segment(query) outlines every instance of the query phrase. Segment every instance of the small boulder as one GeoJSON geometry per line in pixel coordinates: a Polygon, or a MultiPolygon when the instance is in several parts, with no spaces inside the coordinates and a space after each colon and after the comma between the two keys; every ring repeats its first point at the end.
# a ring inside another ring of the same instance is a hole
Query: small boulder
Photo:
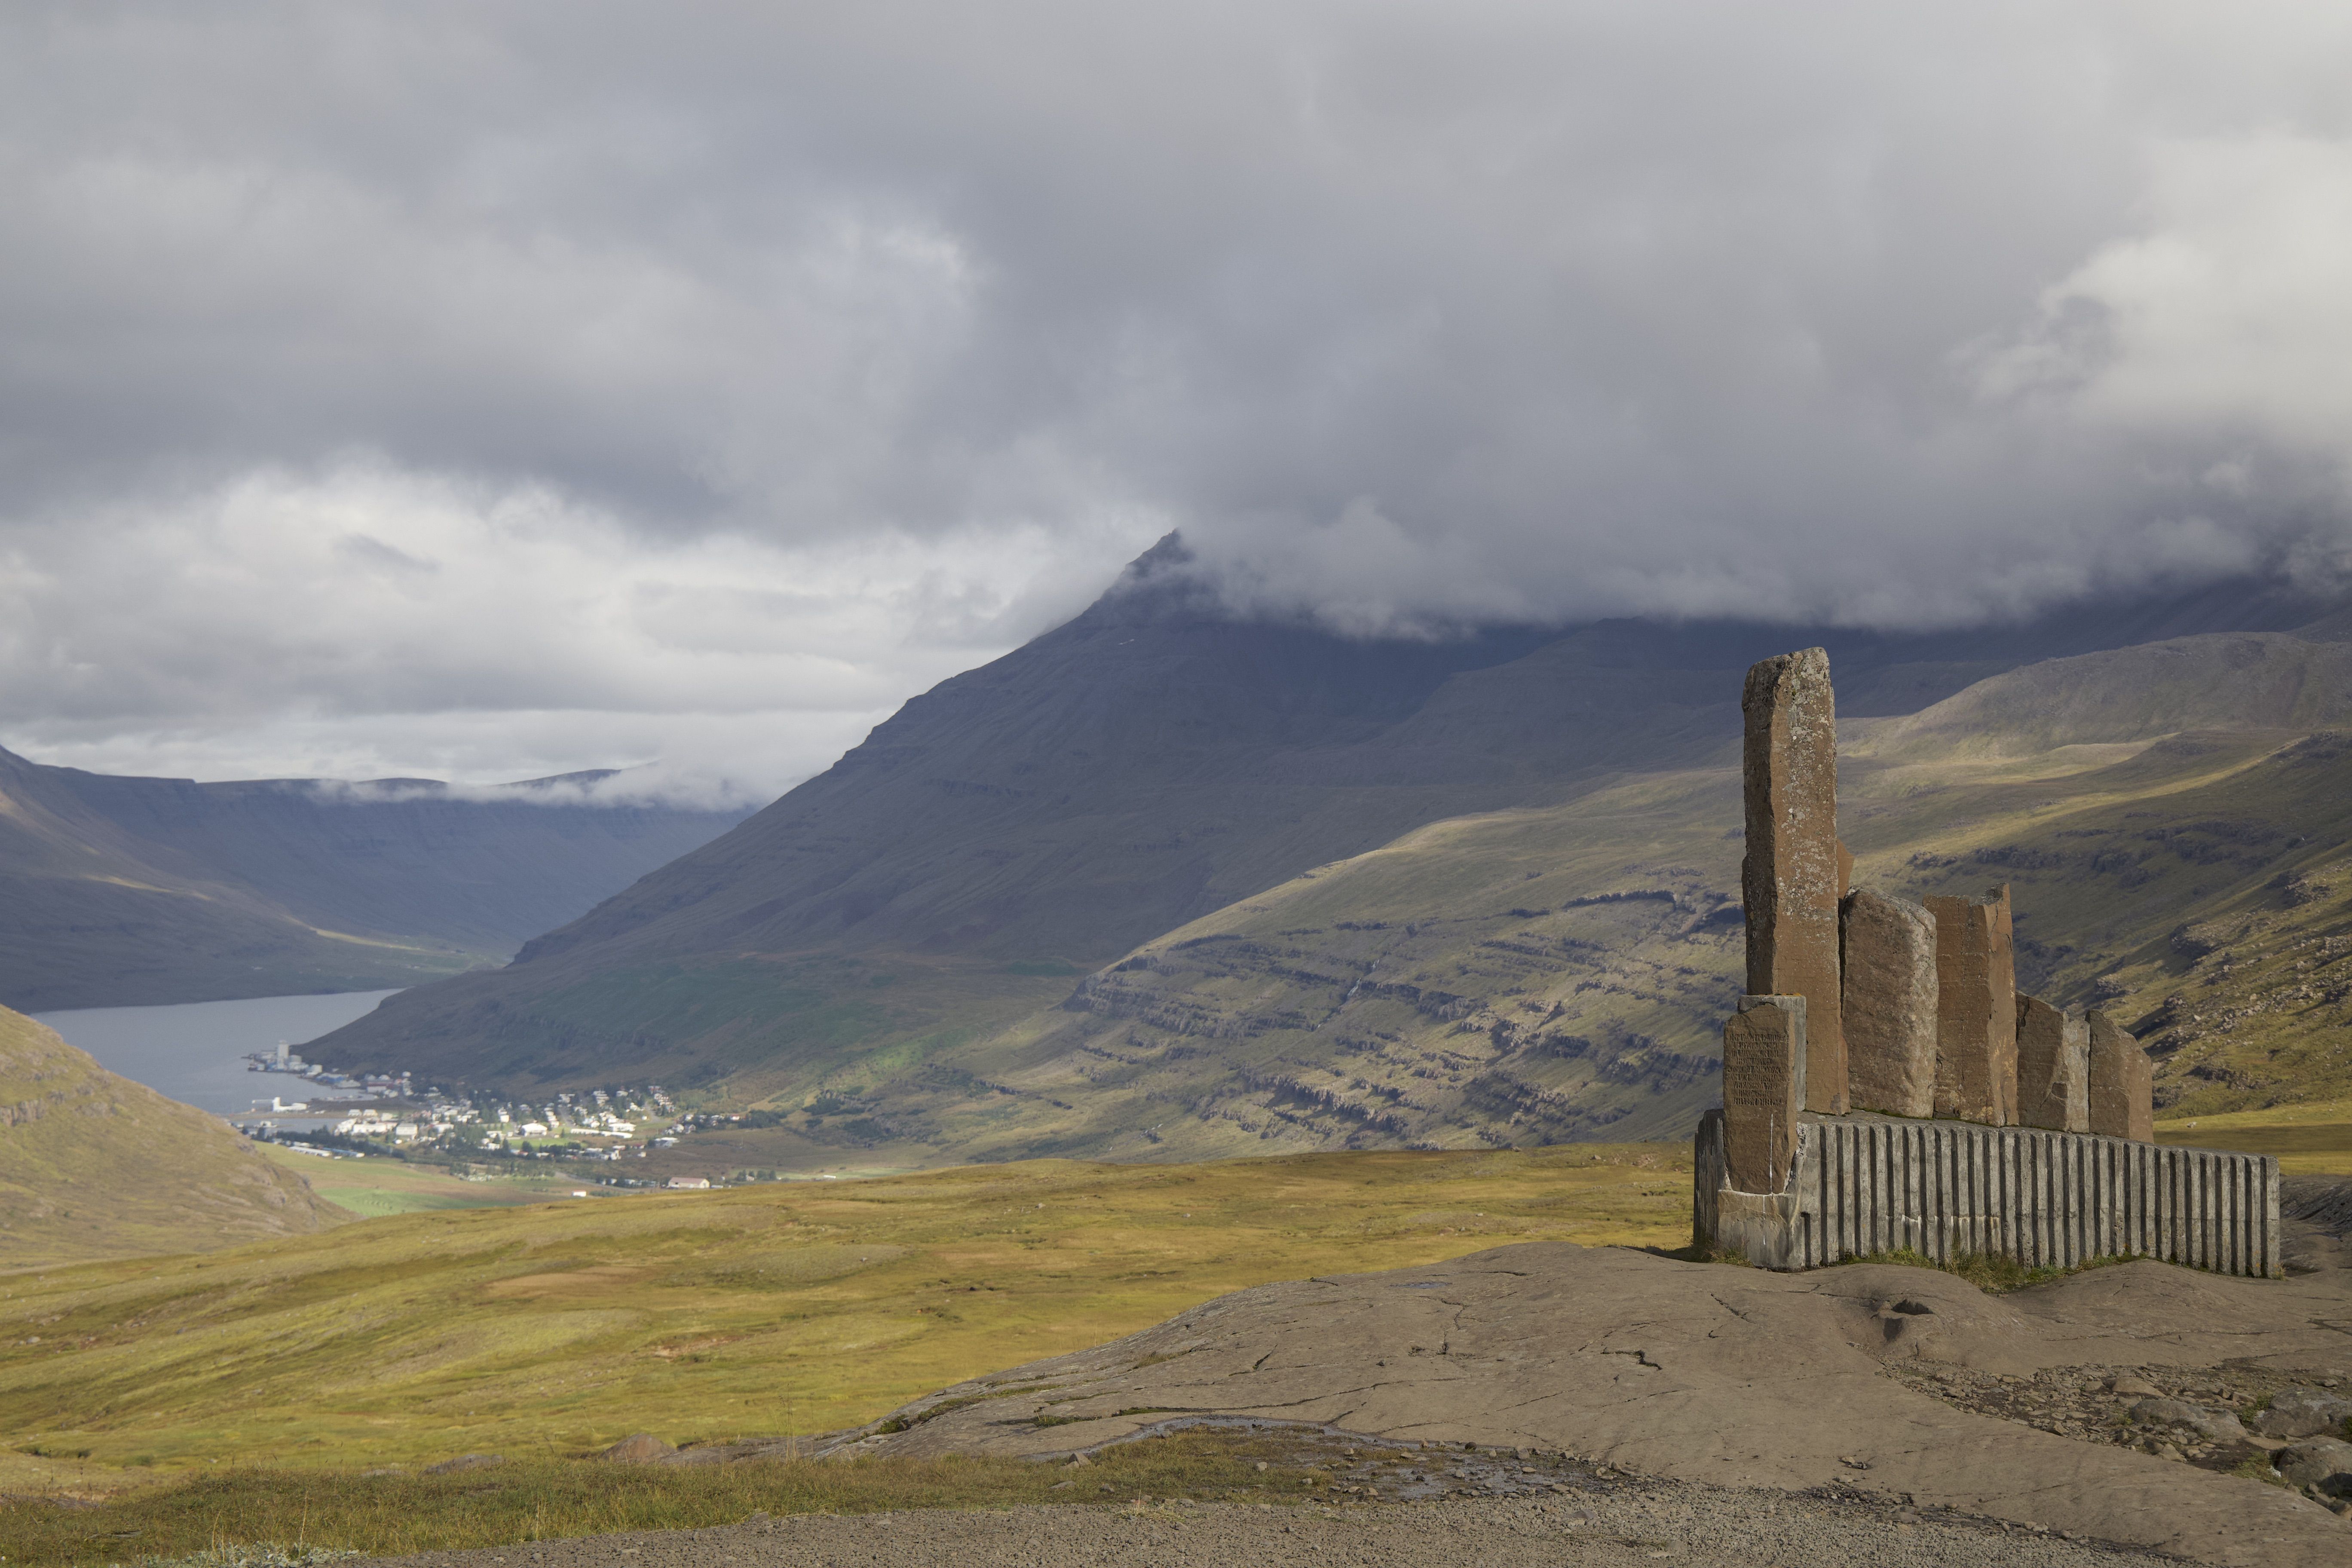
{"type": "Polygon", "coordinates": [[[608,1461],[625,1463],[644,1463],[660,1460],[676,1452],[674,1447],[651,1434],[638,1434],[625,1438],[604,1451],[600,1457],[608,1461]]]}
{"type": "Polygon", "coordinates": [[[2314,1438],[2294,1444],[2280,1451],[2273,1461],[2282,1478],[2294,1485],[2330,1498],[2352,1499],[2352,1443],[2328,1438],[2314,1438]]]}
{"type": "Polygon", "coordinates": [[[2243,1442],[2248,1433],[2235,1415],[2172,1398],[2142,1398],[2130,1408],[2132,1419],[2144,1426],[2161,1426],[2183,1428],[2212,1442],[2243,1442]]]}
{"type": "Polygon", "coordinates": [[[2161,1391],[2143,1379],[2130,1374],[2123,1374],[2111,1379],[2107,1385],[2110,1392],[2121,1397],[2143,1397],[2160,1396],[2161,1391]]]}
{"type": "Polygon", "coordinates": [[[429,1475],[446,1474],[496,1467],[505,1462],[503,1456],[480,1454],[467,1454],[439,1462],[425,1468],[423,1473],[429,1475]]]}
{"type": "Polygon", "coordinates": [[[2352,1420],[2352,1400],[2314,1388],[2294,1387],[2276,1394],[2267,1408],[2256,1414],[2248,1424],[2252,1431],[2267,1436],[2288,1438],[2342,1435],[2347,1420],[2352,1420]]]}

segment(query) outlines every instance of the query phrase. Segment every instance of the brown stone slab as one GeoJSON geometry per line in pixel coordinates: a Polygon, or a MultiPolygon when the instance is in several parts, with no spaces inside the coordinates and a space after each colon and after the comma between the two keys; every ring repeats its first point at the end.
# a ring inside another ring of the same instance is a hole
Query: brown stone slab
{"type": "Polygon", "coordinates": [[[1760,661],[1748,671],[1743,696],[1746,851],[1741,873],[1747,921],[1748,992],[1754,995],[1801,995],[1807,1000],[1808,1109],[1834,1115],[1848,1110],[1846,1061],[1841,1019],[1838,907],[1846,874],[1836,833],[1836,766],[1834,706],[1827,653],[1817,647],[1760,661]]]}
{"type": "Polygon", "coordinates": [[[1726,1161],[1730,1186],[1744,1193],[1771,1194],[1782,1191],[1796,1152],[1799,1110],[1802,1110],[1808,1068],[1807,1000],[1801,996],[1752,995],[1742,997],[1725,1027],[1723,1069],[1726,1161]]]}
{"type": "Polygon", "coordinates": [[[2087,1107],[2090,1131],[2100,1135],[2153,1142],[2152,1065],[2135,1037],[2101,1011],[2093,1010],[2085,1017],[2089,1053],[2087,1107]]]}
{"type": "Polygon", "coordinates": [[[1923,901],[1936,920],[1939,990],[1936,1116],[2011,1126],[2017,1121],[2017,1049],[2012,926],[2009,887],[2005,883],[1980,897],[1932,896],[1923,901]]]}
{"type": "Polygon", "coordinates": [[[2035,997],[2020,994],[2016,1002],[2017,1101],[2020,1124],[2065,1132],[2088,1132],[2089,1047],[2087,1026],[2081,1014],[2064,1012],[2035,997]]]}
{"type": "Polygon", "coordinates": [[[1842,908],[1843,1015],[1852,1107],[1892,1115],[1923,1118],[1934,1115],[1939,986],[1936,957],[1936,922],[1925,907],[1864,889],[1848,893],[1842,908]]]}

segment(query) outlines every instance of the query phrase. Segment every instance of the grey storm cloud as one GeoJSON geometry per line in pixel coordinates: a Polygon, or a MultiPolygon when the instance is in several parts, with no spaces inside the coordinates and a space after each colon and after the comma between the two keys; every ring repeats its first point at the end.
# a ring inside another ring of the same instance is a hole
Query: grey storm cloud
{"type": "Polygon", "coordinates": [[[2329,5],[1493,3],[619,5],[349,3],[330,6],[24,4],[0,27],[0,739],[56,760],[152,769],[503,773],[671,756],[779,784],[819,765],[898,700],[1066,616],[1160,531],[1178,526],[1235,603],[1370,632],[1633,611],[1948,626],[2093,593],[2258,570],[2333,581],[2345,567],[2352,438],[2352,99],[2339,90],[2352,15],[2329,5]]]}

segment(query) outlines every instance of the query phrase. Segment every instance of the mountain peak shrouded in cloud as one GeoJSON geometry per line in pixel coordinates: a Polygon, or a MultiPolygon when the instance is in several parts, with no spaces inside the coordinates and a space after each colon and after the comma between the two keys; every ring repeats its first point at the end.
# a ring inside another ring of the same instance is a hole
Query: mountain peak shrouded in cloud
{"type": "Polygon", "coordinates": [[[419,774],[478,782],[668,759],[779,786],[819,769],[905,697],[1068,618],[1155,540],[1181,528],[1192,575],[1240,612],[1387,635],[1642,614],[1906,628],[1958,626],[2252,574],[2326,589],[2346,571],[2352,122],[2338,79],[2352,14],[2276,0],[2230,7],[1521,3],[1104,7],[1027,0],[979,11],[918,0],[835,9],[364,1],[312,12],[151,4],[16,6],[0,37],[0,739],[52,763],[195,776],[419,774]]]}

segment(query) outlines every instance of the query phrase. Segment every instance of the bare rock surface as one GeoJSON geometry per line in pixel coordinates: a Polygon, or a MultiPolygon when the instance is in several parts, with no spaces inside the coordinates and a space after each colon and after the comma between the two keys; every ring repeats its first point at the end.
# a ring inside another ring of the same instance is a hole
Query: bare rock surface
{"type": "Polygon", "coordinates": [[[2242,1443],[2248,1433],[2234,1413],[2177,1399],[2158,1397],[2142,1399],[2129,1408],[2132,1421],[2145,1426],[2179,1427],[2212,1443],[2242,1443]]]}
{"type": "Polygon", "coordinates": [[[1916,1362],[1892,1364],[1889,1369],[1907,1385],[1964,1409],[2083,1441],[2113,1443],[2222,1474],[2267,1466],[2286,1440],[2264,1426],[2271,1409],[2301,1410],[2298,1396],[2333,1397],[2326,1389],[2299,1385],[2294,1373],[2233,1361],[2218,1369],[2147,1367],[2120,1371],[2084,1365],[2046,1368],[2029,1375],[1979,1372],[1916,1362]]]}
{"type": "Polygon", "coordinates": [[[623,1439],[604,1450],[600,1457],[608,1461],[625,1463],[643,1463],[661,1460],[677,1452],[669,1443],[651,1434],[637,1434],[623,1439]]]}
{"type": "Polygon", "coordinates": [[[1113,1343],[965,1384],[909,1405],[836,1453],[1056,1455],[1095,1448],[1179,1415],[1221,1415],[1324,1425],[1393,1442],[1446,1442],[1555,1450],[1669,1482],[1801,1492],[1839,1484],[1873,1495],[2221,1563],[2341,1565],[2352,1547],[2352,1526],[2316,1501],[2251,1476],[2221,1473],[2114,1441],[2040,1429],[1930,1394],[1898,1373],[1925,1368],[2022,1380],[2054,1369],[2114,1368],[2168,1376],[2227,1365],[2281,1384],[2352,1376],[2352,1278],[2336,1269],[2283,1281],[2228,1279],[2145,1261],[2099,1269],[2000,1298],[1930,1269],[1861,1265],[1790,1275],[1673,1260],[1632,1250],[1536,1242],[1425,1268],[1284,1283],[1237,1292],[1113,1343]]]}
{"type": "Polygon", "coordinates": [[[2278,1469],[2286,1479],[2332,1497],[2352,1499],[2352,1443],[2317,1436],[2294,1445],[2280,1453],[2278,1469]]]}
{"type": "Polygon", "coordinates": [[[2274,1394],[2267,1407],[2253,1417],[2251,1423],[2252,1430],[2264,1436],[2282,1438],[2346,1435],[2352,1426],[2352,1399],[2326,1389],[2293,1387],[2274,1394]]]}

